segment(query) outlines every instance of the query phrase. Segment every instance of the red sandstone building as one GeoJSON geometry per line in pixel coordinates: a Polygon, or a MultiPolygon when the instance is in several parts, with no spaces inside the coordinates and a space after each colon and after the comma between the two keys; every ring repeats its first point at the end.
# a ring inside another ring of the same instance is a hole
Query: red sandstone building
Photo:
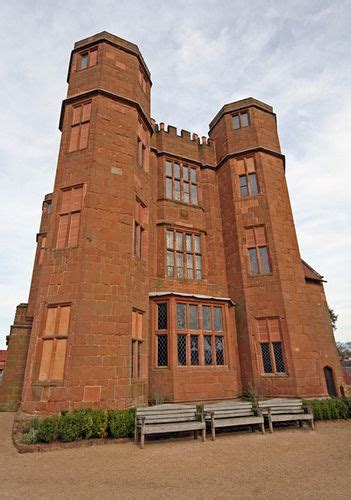
{"type": "Polygon", "coordinates": [[[45,195],[29,300],[18,307],[9,342],[8,363],[0,398],[2,407],[15,407],[20,402],[22,411],[43,414],[78,407],[125,407],[146,404],[150,398],[184,401],[222,400],[236,397],[250,385],[262,396],[319,396],[338,393],[342,378],[320,274],[301,261],[285,178],[285,159],[280,150],[276,117],[271,106],[250,98],[224,105],[210,123],[209,139],[158,124],[150,116],[151,75],[137,46],[105,32],[76,43],[69,62],[67,98],[63,101],[60,122],[62,137],[53,194],[45,195]]]}

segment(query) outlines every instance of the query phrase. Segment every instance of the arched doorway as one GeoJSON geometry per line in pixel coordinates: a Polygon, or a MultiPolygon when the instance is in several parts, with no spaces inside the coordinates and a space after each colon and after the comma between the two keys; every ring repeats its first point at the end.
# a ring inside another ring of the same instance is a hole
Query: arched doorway
{"type": "Polygon", "coordinates": [[[327,366],[323,368],[324,372],[324,375],[325,377],[328,394],[331,396],[337,396],[337,394],[334,380],[333,369],[327,366]]]}

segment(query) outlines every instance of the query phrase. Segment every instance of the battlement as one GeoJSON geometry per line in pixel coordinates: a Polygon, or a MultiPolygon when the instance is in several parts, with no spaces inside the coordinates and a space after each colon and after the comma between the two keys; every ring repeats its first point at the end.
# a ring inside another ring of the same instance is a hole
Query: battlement
{"type": "Polygon", "coordinates": [[[209,137],[203,136],[200,138],[198,134],[189,132],[189,131],[182,129],[179,135],[177,127],[170,125],[165,126],[164,122],[155,123],[157,122],[153,119],[151,119],[154,129],[155,133],[165,133],[171,136],[178,137],[192,142],[200,146],[208,146],[213,147],[213,141],[209,137]]]}

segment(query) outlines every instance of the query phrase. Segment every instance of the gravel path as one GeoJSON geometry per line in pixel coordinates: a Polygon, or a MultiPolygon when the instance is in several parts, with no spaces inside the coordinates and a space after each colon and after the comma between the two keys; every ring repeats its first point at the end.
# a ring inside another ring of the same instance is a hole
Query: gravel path
{"type": "Polygon", "coordinates": [[[43,453],[18,454],[11,442],[10,434],[14,413],[0,413],[0,499],[113,499],[249,499],[263,498],[270,499],[351,499],[351,421],[318,422],[315,433],[307,429],[279,429],[273,435],[254,433],[227,433],[219,435],[214,443],[209,440],[205,443],[189,438],[146,443],[145,449],[141,450],[132,443],[63,450],[43,453]]]}

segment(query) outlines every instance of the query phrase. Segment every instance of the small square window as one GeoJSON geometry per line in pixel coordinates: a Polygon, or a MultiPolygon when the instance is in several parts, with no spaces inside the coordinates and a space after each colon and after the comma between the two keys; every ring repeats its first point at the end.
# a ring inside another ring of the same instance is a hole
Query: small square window
{"type": "Polygon", "coordinates": [[[81,69],[86,69],[88,67],[89,61],[89,54],[87,53],[83,53],[85,54],[81,54],[81,69]]]}

